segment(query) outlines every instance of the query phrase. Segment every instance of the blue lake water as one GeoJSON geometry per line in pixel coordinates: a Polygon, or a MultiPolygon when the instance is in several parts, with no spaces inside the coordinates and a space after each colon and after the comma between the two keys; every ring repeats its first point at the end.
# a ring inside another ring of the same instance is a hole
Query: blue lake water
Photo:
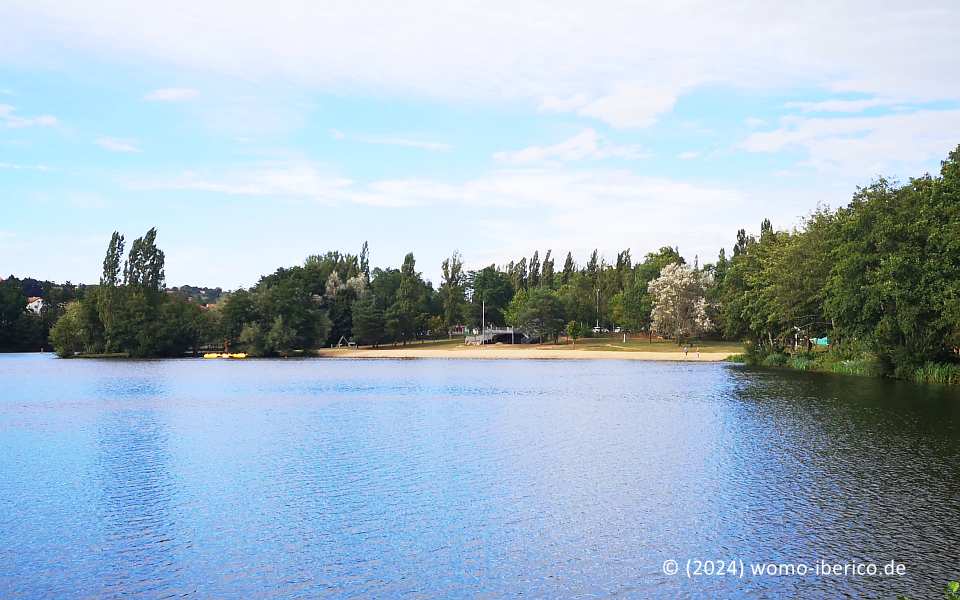
{"type": "Polygon", "coordinates": [[[330,360],[165,361],[59,360],[47,355],[0,355],[0,598],[226,597],[436,598],[440,597],[661,598],[696,597],[938,597],[945,581],[960,578],[960,396],[955,390],[849,377],[743,369],[733,365],[608,361],[330,360]],[[792,563],[904,563],[901,576],[685,576],[686,559],[792,563]],[[679,575],[664,574],[664,560],[679,560],[679,575]]]}

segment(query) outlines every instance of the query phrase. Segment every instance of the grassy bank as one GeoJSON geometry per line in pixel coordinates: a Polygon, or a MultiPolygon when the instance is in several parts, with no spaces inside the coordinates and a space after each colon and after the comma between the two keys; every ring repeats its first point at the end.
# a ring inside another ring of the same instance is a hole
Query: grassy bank
{"type": "MultiPolygon", "coordinates": [[[[682,352],[683,346],[669,340],[656,340],[650,341],[645,337],[629,338],[624,343],[622,337],[603,337],[601,338],[585,338],[577,340],[575,344],[563,344],[563,348],[591,351],[654,352],[658,353],[671,352],[682,352]]],[[[744,345],[740,343],[720,341],[695,341],[686,345],[692,355],[696,353],[697,347],[703,353],[743,353],[744,345]]]]}
{"type": "Polygon", "coordinates": [[[929,362],[917,368],[895,371],[887,365],[874,353],[860,349],[832,348],[828,350],[796,353],[778,352],[762,352],[748,345],[745,353],[728,357],[730,361],[765,367],[786,368],[803,371],[825,372],[848,375],[875,377],[888,377],[929,384],[960,385],[960,364],[929,362]]]}

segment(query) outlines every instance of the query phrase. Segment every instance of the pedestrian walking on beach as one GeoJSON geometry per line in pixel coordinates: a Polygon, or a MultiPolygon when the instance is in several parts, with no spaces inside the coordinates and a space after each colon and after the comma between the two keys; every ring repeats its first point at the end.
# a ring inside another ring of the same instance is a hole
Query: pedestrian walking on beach
{"type": "Polygon", "coordinates": [[[686,344],[683,348],[684,360],[686,360],[688,355],[689,349],[689,348],[686,344]]]}
{"type": "Polygon", "coordinates": [[[696,348],[696,357],[699,361],[700,357],[700,349],[699,344],[696,348]]]}

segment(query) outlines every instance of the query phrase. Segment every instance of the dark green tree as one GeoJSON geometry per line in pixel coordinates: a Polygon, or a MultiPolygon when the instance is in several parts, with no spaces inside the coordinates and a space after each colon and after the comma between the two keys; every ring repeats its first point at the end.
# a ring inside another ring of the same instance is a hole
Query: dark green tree
{"type": "Polygon", "coordinates": [[[561,285],[569,283],[571,277],[576,270],[576,266],[574,261],[572,257],[572,253],[568,252],[564,264],[561,276],[561,285]]]}
{"type": "Polygon", "coordinates": [[[465,294],[465,286],[466,280],[461,257],[459,252],[454,252],[450,258],[444,260],[442,264],[442,280],[440,291],[443,309],[443,325],[449,328],[462,322],[464,307],[466,303],[465,294]]]}
{"type": "Polygon", "coordinates": [[[385,335],[385,324],[384,313],[371,294],[370,294],[354,302],[353,309],[353,331],[354,339],[358,344],[376,346],[382,341],[385,335]]]}

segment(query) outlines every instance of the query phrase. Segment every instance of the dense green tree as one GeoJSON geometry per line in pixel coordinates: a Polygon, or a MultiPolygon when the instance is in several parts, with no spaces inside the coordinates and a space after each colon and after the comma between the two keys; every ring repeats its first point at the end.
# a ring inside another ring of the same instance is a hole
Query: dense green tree
{"type": "Polygon", "coordinates": [[[450,327],[462,323],[466,303],[465,288],[466,279],[463,269],[463,264],[459,252],[454,252],[450,258],[444,260],[442,264],[442,281],[439,292],[441,297],[443,312],[443,326],[450,327]]]}
{"type": "Polygon", "coordinates": [[[231,343],[238,341],[244,326],[257,320],[257,313],[253,294],[244,289],[240,289],[228,295],[220,305],[221,332],[226,340],[231,343]]]}
{"type": "Polygon", "coordinates": [[[384,311],[388,308],[395,302],[400,285],[401,279],[401,274],[400,270],[393,268],[382,269],[377,267],[373,272],[373,277],[371,283],[371,291],[378,306],[384,311]]]}
{"type": "Polygon", "coordinates": [[[376,303],[372,293],[354,302],[353,309],[353,333],[355,341],[359,344],[376,346],[383,340],[385,332],[385,325],[384,310],[376,303]]]}
{"type": "Polygon", "coordinates": [[[264,344],[266,352],[274,355],[287,356],[296,346],[297,342],[298,332],[285,323],[282,315],[278,315],[274,319],[264,338],[264,344]]]}
{"type": "MultiPolygon", "coordinates": [[[[155,292],[162,290],[165,281],[164,266],[165,259],[163,251],[156,246],[156,238],[157,232],[155,228],[151,228],[144,236],[135,240],[131,246],[128,258],[124,268],[124,283],[128,286],[155,292]]],[[[105,258],[105,276],[106,274],[107,261],[105,258]]],[[[111,258],[109,247],[107,259],[111,258]]],[[[120,247],[122,251],[122,235],[120,241],[120,247]]],[[[110,245],[113,246],[113,239],[110,245]]]]}
{"type": "Polygon", "coordinates": [[[588,325],[592,326],[597,318],[596,297],[596,290],[593,279],[585,272],[574,271],[568,282],[560,287],[558,291],[558,296],[564,308],[566,320],[575,320],[583,325],[588,325]]]}
{"type": "Polygon", "coordinates": [[[561,286],[569,283],[571,277],[576,270],[576,265],[572,257],[572,253],[568,252],[564,263],[561,275],[561,286]]]}
{"type": "Polygon", "coordinates": [[[527,285],[532,288],[540,286],[540,277],[541,275],[540,270],[541,266],[539,256],[539,251],[535,251],[529,262],[527,281],[527,285]]]}
{"type": "Polygon", "coordinates": [[[541,283],[542,287],[555,288],[555,271],[554,260],[551,255],[552,250],[548,249],[545,254],[542,265],[541,278],[541,283]]]}
{"type": "Polygon", "coordinates": [[[426,315],[427,298],[426,287],[420,275],[415,268],[415,260],[412,253],[407,253],[400,271],[400,278],[394,303],[387,309],[386,318],[391,324],[391,333],[394,340],[405,343],[418,337],[426,328],[426,315]]]}
{"type": "Polygon", "coordinates": [[[493,264],[478,271],[473,271],[468,274],[469,287],[471,291],[470,306],[471,320],[473,324],[480,326],[482,309],[485,302],[485,317],[488,324],[505,325],[504,312],[514,293],[514,288],[508,274],[498,270],[493,264]]]}
{"type": "Polygon", "coordinates": [[[259,322],[251,322],[244,325],[237,341],[248,353],[254,356],[263,356],[269,354],[263,329],[259,322]]]}
{"type": "Polygon", "coordinates": [[[588,261],[586,268],[586,272],[589,277],[595,281],[600,268],[599,259],[599,254],[597,249],[594,249],[588,261]]]}
{"type": "Polygon", "coordinates": [[[27,299],[21,288],[19,280],[12,276],[0,282],[0,332],[8,331],[21,316],[26,309],[27,299]]]}
{"type": "MultiPolygon", "coordinates": [[[[326,343],[331,326],[327,313],[321,306],[322,299],[311,293],[304,279],[298,276],[300,271],[292,269],[285,274],[261,281],[253,291],[256,312],[261,331],[266,335],[274,325],[277,317],[282,317],[282,324],[294,331],[292,346],[301,349],[310,349],[326,343]]],[[[273,352],[273,346],[265,343],[264,348],[268,353],[273,352]]]]}
{"type": "Polygon", "coordinates": [[[102,273],[96,299],[98,313],[100,320],[104,325],[105,330],[112,332],[114,324],[114,317],[119,300],[119,293],[117,289],[123,282],[120,278],[124,247],[124,236],[114,230],[110,240],[103,263],[102,273]]]}
{"type": "Polygon", "coordinates": [[[545,340],[556,340],[564,327],[564,312],[562,304],[556,292],[543,288],[531,288],[524,300],[515,310],[511,310],[511,325],[521,329],[530,336],[545,340]]]}
{"type": "Polygon", "coordinates": [[[522,312],[525,310],[528,298],[527,290],[521,289],[515,293],[504,311],[504,317],[505,323],[514,326],[519,326],[522,312]]]}
{"type": "Polygon", "coordinates": [[[176,356],[183,353],[187,349],[196,354],[204,339],[204,334],[208,332],[206,319],[200,306],[177,296],[169,299],[161,304],[156,334],[157,340],[155,345],[151,349],[148,355],[176,356]]]}
{"type": "Polygon", "coordinates": [[[359,257],[359,269],[369,283],[371,275],[369,261],[369,249],[368,242],[364,240],[359,257]]]}
{"type": "Polygon", "coordinates": [[[88,333],[85,329],[86,325],[85,315],[83,313],[83,308],[79,302],[74,302],[67,307],[65,312],[50,331],[50,340],[57,354],[62,357],[70,357],[76,354],[87,350],[91,344],[88,333]]]}

